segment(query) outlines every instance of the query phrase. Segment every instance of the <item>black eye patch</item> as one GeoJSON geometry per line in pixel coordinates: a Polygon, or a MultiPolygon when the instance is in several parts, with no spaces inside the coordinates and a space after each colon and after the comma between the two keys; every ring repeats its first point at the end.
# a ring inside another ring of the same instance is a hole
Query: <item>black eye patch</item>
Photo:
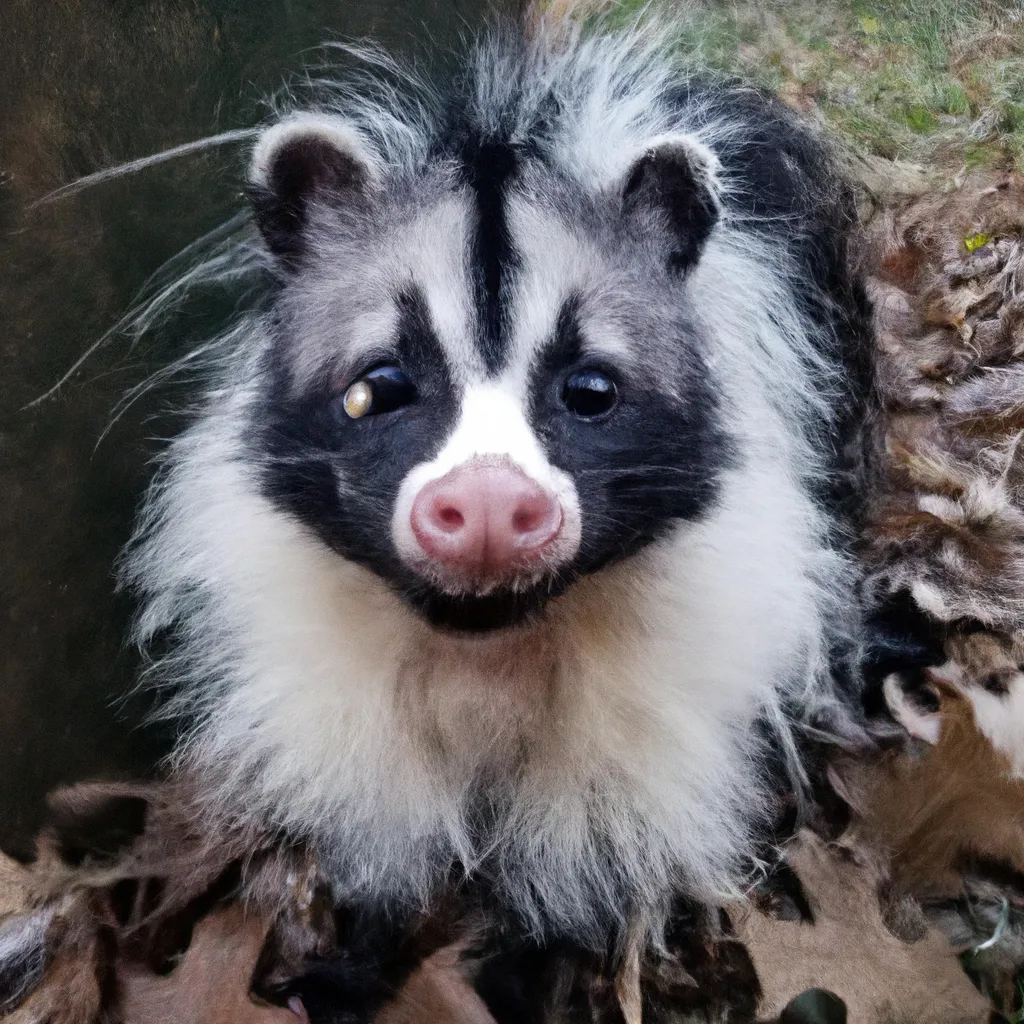
{"type": "Polygon", "coordinates": [[[642,378],[628,373],[595,369],[584,344],[580,315],[581,299],[572,298],[563,305],[552,340],[531,372],[529,418],[550,462],[572,477],[579,497],[582,522],[581,546],[573,570],[587,573],[634,553],[660,536],[676,522],[698,520],[716,501],[722,471],[733,463],[734,447],[722,424],[712,374],[699,355],[700,337],[681,319],[678,338],[663,350],[675,354],[656,376],[642,378]]]}
{"type": "MultiPolygon", "coordinates": [[[[391,540],[391,517],[401,481],[415,465],[433,458],[455,425],[458,400],[443,351],[432,329],[423,297],[415,291],[397,297],[399,315],[392,358],[367,370],[340,396],[329,378],[297,395],[292,388],[286,360],[291,338],[284,335],[267,368],[268,391],[254,426],[253,442],[257,447],[265,495],[284,511],[299,519],[335,551],[368,567],[404,591],[411,583],[391,540]],[[356,417],[345,410],[345,401],[357,384],[365,384],[365,402],[356,417]]],[[[289,324],[288,331],[303,334],[304,323],[289,324]]]]}

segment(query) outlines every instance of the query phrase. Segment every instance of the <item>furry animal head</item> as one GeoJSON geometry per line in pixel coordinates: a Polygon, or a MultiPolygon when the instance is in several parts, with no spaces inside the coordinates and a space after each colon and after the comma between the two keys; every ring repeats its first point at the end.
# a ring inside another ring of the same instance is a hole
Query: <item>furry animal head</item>
{"type": "Polygon", "coordinates": [[[732,460],[731,442],[719,424],[706,335],[686,283],[720,214],[715,156],[686,130],[623,139],[615,154],[596,153],[565,134],[584,128],[552,110],[553,96],[528,95],[537,86],[519,66],[507,82],[472,82],[430,121],[403,126],[415,135],[413,152],[387,152],[394,140],[374,137],[395,127],[326,113],[294,112],[264,133],[253,154],[250,172],[257,224],[278,266],[281,285],[266,364],[268,384],[257,426],[262,492],[344,558],[369,568],[430,623],[455,629],[486,630],[524,623],[579,577],[630,556],[684,521],[701,519],[716,495],[721,470],[732,460]]]}
{"type": "Polygon", "coordinates": [[[736,888],[752,828],[771,817],[770,748],[799,776],[793,722],[837,726],[842,711],[829,660],[849,642],[851,575],[823,496],[832,484],[841,412],[854,400],[843,352],[857,341],[858,304],[846,281],[841,238],[851,208],[820,142],[779,105],[752,92],[690,82],[659,41],[635,30],[618,35],[558,33],[483,41],[441,87],[428,86],[371,53],[381,73],[350,85],[329,81],[306,107],[289,106],[257,141],[248,173],[262,251],[226,247],[192,278],[233,276],[250,259],[269,272],[266,304],[224,334],[221,379],[194,425],[173,444],[150,494],[124,575],[145,597],[138,637],[170,634],[170,651],[157,668],[177,689],[171,708],[188,722],[179,761],[198,777],[212,811],[278,828],[313,845],[343,899],[423,902],[458,873],[481,880],[531,929],[564,932],[598,945],[628,916],[659,917],[674,890],[705,897],[736,888]]]}

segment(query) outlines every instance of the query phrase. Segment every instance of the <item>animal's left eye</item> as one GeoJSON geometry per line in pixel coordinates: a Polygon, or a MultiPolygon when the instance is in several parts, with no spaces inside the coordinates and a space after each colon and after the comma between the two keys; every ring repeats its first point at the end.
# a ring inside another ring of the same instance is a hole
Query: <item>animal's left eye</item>
{"type": "Polygon", "coordinates": [[[577,416],[586,419],[591,419],[606,413],[615,405],[617,398],[617,390],[614,381],[606,375],[598,371],[589,370],[575,373],[568,377],[563,387],[562,400],[568,410],[577,416]]]}
{"type": "Polygon", "coordinates": [[[414,401],[416,397],[416,389],[400,368],[393,365],[384,365],[371,370],[349,387],[343,397],[343,408],[349,418],[356,419],[365,416],[392,412],[414,401]]]}

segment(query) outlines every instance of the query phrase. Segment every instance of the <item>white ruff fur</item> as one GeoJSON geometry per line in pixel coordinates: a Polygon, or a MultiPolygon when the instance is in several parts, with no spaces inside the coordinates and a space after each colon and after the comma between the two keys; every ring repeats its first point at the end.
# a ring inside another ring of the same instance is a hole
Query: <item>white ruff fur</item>
{"type": "Polygon", "coordinates": [[[333,873],[339,892],[424,899],[456,858],[469,869],[489,858],[503,894],[529,919],[547,918],[578,930],[609,909],[660,900],[673,885],[707,898],[735,890],[738,864],[759,803],[759,745],[750,728],[758,712],[785,735],[784,700],[820,686],[827,669],[821,645],[828,590],[841,592],[846,566],[824,543],[820,515],[798,486],[805,451],[797,425],[772,406],[800,407],[807,371],[787,355],[800,337],[782,337],[769,317],[772,281],[750,289],[750,270],[722,264],[742,257],[711,246],[703,264],[727,315],[716,330],[720,371],[749,426],[742,466],[728,473],[719,507],[703,525],[683,526],[644,553],[575,584],[538,625],[490,638],[454,638],[434,633],[372,573],[343,560],[256,493],[252,470],[239,460],[232,404],[222,402],[172,447],[168,474],[157,487],[127,572],[150,586],[153,598],[138,628],[143,637],[177,618],[183,643],[165,668],[184,685],[175,706],[197,723],[179,757],[209,781],[212,807],[228,816],[282,825],[311,841],[333,873]],[[497,818],[481,837],[467,818],[482,783],[490,785],[497,818]],[[738,281],[731,303],[721,299],[724,281],[738,281]]]}

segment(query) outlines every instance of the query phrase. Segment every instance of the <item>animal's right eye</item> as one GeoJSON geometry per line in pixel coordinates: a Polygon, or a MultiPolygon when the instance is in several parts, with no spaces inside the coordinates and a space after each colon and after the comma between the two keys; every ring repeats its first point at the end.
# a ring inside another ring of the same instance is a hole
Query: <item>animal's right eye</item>
{"type": "Polygon", "coordinates": [[[392,412],[414,401],[417,396],[415,387],[401,369],[393,365],[384,365],[374,368],[350,385],[342,398],[342,406],[346,415],[352,419],[392,412]]]}

